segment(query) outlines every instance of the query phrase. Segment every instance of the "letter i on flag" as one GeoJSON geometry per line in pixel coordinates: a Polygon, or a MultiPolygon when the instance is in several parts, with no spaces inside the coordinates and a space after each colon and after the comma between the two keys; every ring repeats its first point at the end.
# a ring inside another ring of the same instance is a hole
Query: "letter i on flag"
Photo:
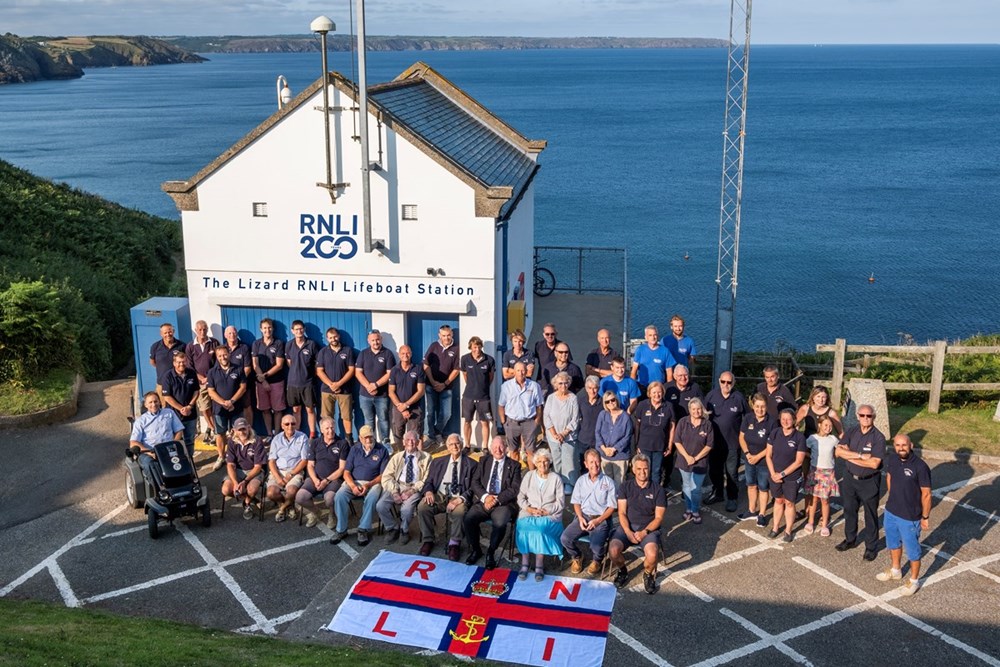
{"type": "Polygon", "coordinates": [[[608,582],[548,576],[541,582],[517,580],[516,572],[501,567],[490,570],[433,558],[425,558],[383,551],[367,567],[339,608],[327,629],[345,634],[479,658],[541,666],[598,667],[602,664],[616,589],[608,582]]]}

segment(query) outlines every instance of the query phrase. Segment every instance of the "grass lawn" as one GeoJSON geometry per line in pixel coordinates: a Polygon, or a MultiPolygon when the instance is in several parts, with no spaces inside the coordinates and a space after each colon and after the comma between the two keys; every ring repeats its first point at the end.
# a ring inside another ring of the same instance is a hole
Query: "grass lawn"
{"type": "Polygon", "coordinates": [[[10,382],[0,384],[0,415],[17,415],[28,414],[54,407],[70,399],[75,378],[75,373],[67,370],[57,370],[27,387],[17,386],[10,382]]]}
{"type": "Polygon", "coordinates": [[[1000,423],[992,420],[996,406],[983,408],[966,407],[960,408],[948,408],[943,405],[940,414],[930,414],[925,407],[907,406],[893,406],[889,408],[890,424],[893,435],[902,432],[909,434],[916,444],[932,450],[955,451],[964,449],[975,453],[993,456],[1000,456],[1000,423]]]}
{"type": "Polygon", "coordinates": [[[283,665],[334,667],[428,665],[458,664],[456,660],[447,657],[427,658],[389,650],[377,651],[292,642],[267,637],[249,636],[158,620],[115,616],[105,612],[68,608],[32,601],[0,599],[0,665],[16,665],[20,667],[59,665],[129,666],[134,665],[174,667],[193,665],[283,665]]]}

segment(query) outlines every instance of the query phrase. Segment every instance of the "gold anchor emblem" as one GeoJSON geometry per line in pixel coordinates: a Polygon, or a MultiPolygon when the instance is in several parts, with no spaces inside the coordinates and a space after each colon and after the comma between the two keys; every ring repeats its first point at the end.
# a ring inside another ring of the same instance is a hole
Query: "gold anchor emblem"
{"type": "Polygon", "coordinates": [[[477,628],[486,624],[486,619],[481,616],[474,615],[469,618],[462,621],[465,625],[467,629],[464,635],[459,635],[449,629],[449,633],[454,640],[467,644],[474,643],[479,643],[488,640],[490,636],[485,636],[478,639],[473,638],[477,632],[477,628]]]}

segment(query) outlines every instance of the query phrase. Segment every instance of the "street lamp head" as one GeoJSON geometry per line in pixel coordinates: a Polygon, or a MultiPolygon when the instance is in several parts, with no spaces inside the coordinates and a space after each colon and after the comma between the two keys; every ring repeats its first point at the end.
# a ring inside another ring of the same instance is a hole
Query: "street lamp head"
{"type": "Polygon", "coordinates": [[[313,20],[310,24],[310,30],[313,32],[325,35],[327,33],[335,30],[336,27],[333,21],[329,17],[322,15],[313,20]]]}

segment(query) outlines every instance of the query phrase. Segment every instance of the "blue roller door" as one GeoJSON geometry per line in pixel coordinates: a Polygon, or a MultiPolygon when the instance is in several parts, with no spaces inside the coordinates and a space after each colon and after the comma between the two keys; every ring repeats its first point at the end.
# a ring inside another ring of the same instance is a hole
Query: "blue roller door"
{"type": "MultiPolygon", "coordinates": [[[[461,354],[467,350],[461,342],[458,326],[458,316],[439,313],[408,313],[407,318],[407,342],[412,348],[415,360],[421,360],[429,345],[438,340],[438,330],[443,325],[448,325],[452,327],[454,334],[454,340],[461,354]]],[[[454,391],[452,398],[452,415],[446,430],[449,433],[459,433],[461,421],[460,408],[460,391],[454,391]]]]}

